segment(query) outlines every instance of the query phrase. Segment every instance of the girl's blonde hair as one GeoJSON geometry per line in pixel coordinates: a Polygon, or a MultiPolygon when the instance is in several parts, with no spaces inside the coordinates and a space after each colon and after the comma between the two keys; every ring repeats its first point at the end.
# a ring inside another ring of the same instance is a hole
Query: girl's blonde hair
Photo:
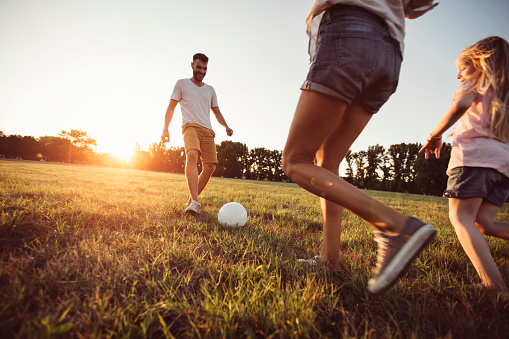
{"type": "Polygon", "coordinates": [[[494,136],[505,142],[509,142],[509,44],[503,39],[496,36],[485,38],[466,48],[462,51],[461,56],[467,61],[471,62],[479,74],[477,80],[476,90],[481,94],[485,94],[490,88],[493,90],[493,99],[491,107],[491,113],[492,119],[490,135],[494,136]]]}

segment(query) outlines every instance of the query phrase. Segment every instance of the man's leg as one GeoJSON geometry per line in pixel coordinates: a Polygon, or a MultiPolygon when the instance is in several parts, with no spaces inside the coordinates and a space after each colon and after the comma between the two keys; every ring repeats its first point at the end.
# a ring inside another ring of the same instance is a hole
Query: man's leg
{"type": "Polygon", "coordinates": [[[206,164],[203,164],[202,169],[202,171],[199,176],[198,181],[198,190],[197,192],[199,196],[202,191],[203,191],[216,168],[216,164],[210,163],[206,164]]]}
{"type": "Polygon", "coordinates": [[[185,174],[188,185],[189,190],[192,200],[198,201],[198,171],[197,164],[199,153],[197,150],[192,149],[187,152],[186,157],[185,174]]]}
{"type": "MultiPolygon", "coordinates": [[[[190,200],[191,199],[198,201],[197,197],[199,196],[206,186],[216,168],[217,160],[217,152],[214,138],[216,134],[211,130],[204,128],[198,130],[200,138],[200,142],[201,154],[197,154],[197,157],[201,155],[202,166],[202,170],[197,179],[197,192],[196,197],[191,196],[190,200]]],[[[189,201],[189,203],[193,200],[189,201]]]]}

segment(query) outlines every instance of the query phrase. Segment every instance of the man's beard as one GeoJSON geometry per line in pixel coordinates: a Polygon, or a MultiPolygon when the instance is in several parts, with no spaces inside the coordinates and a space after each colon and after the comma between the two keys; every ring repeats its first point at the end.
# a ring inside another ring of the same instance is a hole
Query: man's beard
{"type": "Polygon", "coordinates": [[[193,70],[193,77],[197,80],[203,80],[204,76],[203,74],[193,70]]]}

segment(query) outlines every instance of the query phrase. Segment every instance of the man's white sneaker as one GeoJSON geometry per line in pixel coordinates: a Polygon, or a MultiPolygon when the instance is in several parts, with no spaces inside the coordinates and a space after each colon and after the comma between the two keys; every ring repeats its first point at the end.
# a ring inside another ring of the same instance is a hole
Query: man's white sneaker
{"type": "Polygon", "coordinates": [[[191,214],[195,215],[200,213],[202,205],[197,201],[195,200],[193,200],[185,210],[185,212],[191,214]]]}
{"type": "Polygon", "coordinates": [[[301,264],[305,264],[313,266],[316,266],[320,264],[320,256],[317,255],[310,259],[297,259],[296,262],[301,264]]]}

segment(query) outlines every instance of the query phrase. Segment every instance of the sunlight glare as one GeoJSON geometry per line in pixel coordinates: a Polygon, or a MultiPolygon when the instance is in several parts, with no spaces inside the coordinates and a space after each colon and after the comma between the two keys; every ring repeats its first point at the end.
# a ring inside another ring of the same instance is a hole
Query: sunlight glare
{"type": "Polygon", "coordinates": [[[99,138],[97,142],[98,142],[98,153],[108,153],[114,157],[118,158],[127,162],[133,156],[135,149],[135,142],[127,142],[123,140],[120,140],[113,138],[108,139],[104,138],[99,138]]]}

